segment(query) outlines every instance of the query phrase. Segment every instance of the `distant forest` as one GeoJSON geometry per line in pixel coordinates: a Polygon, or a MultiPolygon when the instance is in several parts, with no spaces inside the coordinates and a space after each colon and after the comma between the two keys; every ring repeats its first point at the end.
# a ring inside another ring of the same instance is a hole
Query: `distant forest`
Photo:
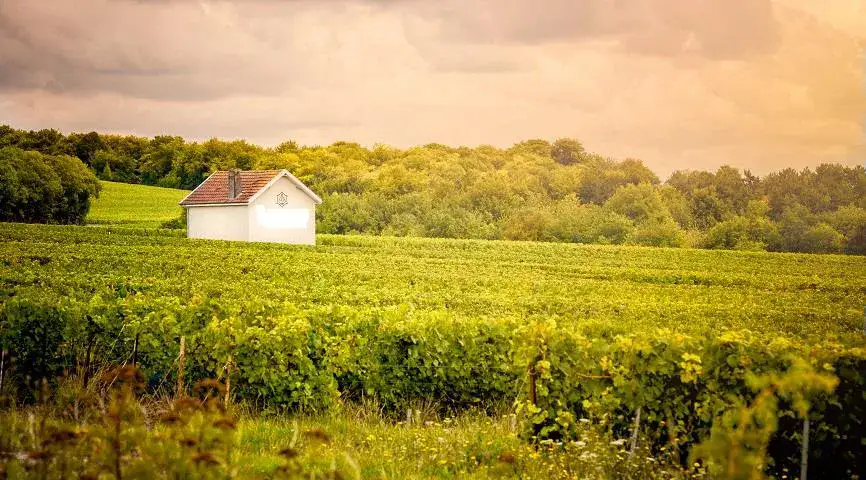
{"type": "Polygon", "coordinates": [[[317,212],[317,228],[320,233],[499,239],[829,253],[866,254],[866,170],[829,163],[801,171],[787,169],[759,177],[726,165],[715,171],[677,171],[664,183],[638,159],[617,160],[586,151],[578,140],[565,138],[551,142],[534,138],[503,149],[490,146],[456,147],[434,144],[402,149],[382,145],[366,148],[355,143],[338,142],[328,146],[301,146],[290,140],[270,149],[239,141],[188,142],[177,136],[142,137],[99,134],[95,132],[64,135],[55,130],[24,131],[0,125],[0,145],[48,155],[77,157],[101,179],[191,190],[217,169],[288,169],[320,195],[324,201],[317,212]]]}

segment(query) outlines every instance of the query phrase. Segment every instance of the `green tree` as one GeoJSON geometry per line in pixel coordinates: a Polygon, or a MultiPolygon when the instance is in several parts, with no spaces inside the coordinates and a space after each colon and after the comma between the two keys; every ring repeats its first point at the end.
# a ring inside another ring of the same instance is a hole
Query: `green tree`
{"type": "Polygon", "coordinates": [[[585,152],[583,145],[578,140],[571,138],[560,138],[555,141],[551,148],[551,155],[556,162],[563,165],[572,165],[580,162],[585,152]]]}
{"type": "Polygon", "coordinates": [[[539,139],[531,139],[515,144],[509,150],[510,155],[526,154],[530,154],[542,157],[551,158],[552,146],[547,140],[539,139]]]}
{"type": "Polygon", "coordinates": [[[690,206],[688,201],[682,193],[671,185],[664,185],[657,190],[665,207],[670,213],[674,220],[683,228],[687,228],[693,225],[690,206]]]}
{"type": "Polygon", "coordinates": [[[84,134],[72,134],[67,137],[68,140],[74,150],[74,154],[86,164],[86,165],[91,166],[93,165],[93,156],[103,145],[100,136],[97,132],[91,132],[84,134]]]}
{"type": "Polygon", "coordinates": [[[692,191],[690,204],[691,216],[696,226],[701,229],[707,229],[726,218],[730,215],[730,210],[723,200],[719,198],[713,185],[709,187],[699,188],[692,191]]]}
{"type": "Polygon", "coordinates": [[[623,185],[603,205],[610,210],[622,214],[638,224],[649,219],[657,219],[671,217],[670,213],[667,209],[661,196],[655,187],[648,183],[623,185]]]}
{"type": "Polygon", "coordinates": [[[10,221],[34,223],[82,223],[90,207],[90,199],[98,194],[101,187],[95,175],[77,158],[64,155],[56,156],[45,155],[32,151],[26,151],[13,147],[0,148],[0,221],[10,221]]]}

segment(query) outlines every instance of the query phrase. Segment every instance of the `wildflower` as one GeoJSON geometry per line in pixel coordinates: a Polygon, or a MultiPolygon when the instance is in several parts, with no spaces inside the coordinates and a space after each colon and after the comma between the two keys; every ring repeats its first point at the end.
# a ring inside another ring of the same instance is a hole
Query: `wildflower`
{"type": "Polygon", "coordinates": [[[626,440],[624,439],[620,439],[610,442],[611,445],[618,446],[624,445],[626,442],[626,440]]]}

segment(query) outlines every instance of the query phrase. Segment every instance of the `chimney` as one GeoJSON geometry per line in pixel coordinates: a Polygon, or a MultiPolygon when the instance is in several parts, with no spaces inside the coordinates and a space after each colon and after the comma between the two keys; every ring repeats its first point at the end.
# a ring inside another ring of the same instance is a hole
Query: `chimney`
{"type": "Polygon", "coordinates": [[[240,171],[237,169],[231,169],[228,173],[228,199],[231,200],[239,196],[242,192],[241,184],[240,179],[240,171]]]}

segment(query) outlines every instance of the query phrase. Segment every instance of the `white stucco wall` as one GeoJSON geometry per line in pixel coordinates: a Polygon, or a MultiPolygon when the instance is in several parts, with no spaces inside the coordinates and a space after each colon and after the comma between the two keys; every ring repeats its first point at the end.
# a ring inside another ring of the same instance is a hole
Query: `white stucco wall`
{"type": "Polygon", "coordinates": [[[202,206],[188,207],[187,229],[189,238],[236,240],[249,241],[249,234],[248,205],[238,205],[236,206],[202,206]]]}
{"type": "Polygon", "coordinates": [[[261,193],[249,206],[248,228],[250,241],[267,242],[273,242],[315,245],[315,202],[286,177],[282,177],[269,188],[261,193]],[[287,203],[281,207],[277,202],[277,196],[283,192],[286,196],[287,203]]]}

